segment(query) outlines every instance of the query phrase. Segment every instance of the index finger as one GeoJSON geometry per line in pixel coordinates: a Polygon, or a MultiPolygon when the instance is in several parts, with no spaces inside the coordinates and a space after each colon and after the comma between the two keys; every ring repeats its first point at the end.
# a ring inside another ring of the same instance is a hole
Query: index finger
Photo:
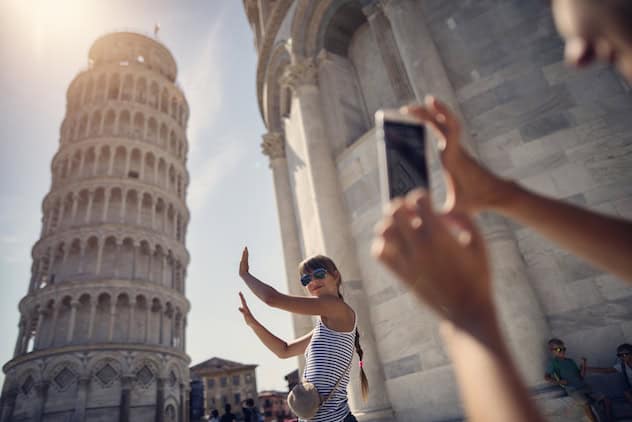
{"type": "Polygon", "coordinates": [[[247,304],[242,292],[239,292],[240,299],[242,304],[242,307],[247,308],[247,304]]]}

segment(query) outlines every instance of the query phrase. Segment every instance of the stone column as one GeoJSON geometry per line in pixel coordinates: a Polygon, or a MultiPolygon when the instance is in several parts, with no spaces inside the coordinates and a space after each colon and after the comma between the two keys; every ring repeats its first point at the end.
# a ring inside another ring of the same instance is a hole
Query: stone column
{"type": "Polygon", "coordinates": [[[92,339],[93,334],[94,330],[94,326],[96,311],[98,304],[98,297],[93,297],[95,298],[91,298],[90,305],[90,313],[89,322],[88,335],[88,339],[92,339]]]}
{"type": "Polygon", "coordinates": [[[124,224],[126,215],[127,191],[122,192],[121,208],[119,217],[119,221],[124,224]]]}
{"type": "MultiPolygon", "coordinates": [[[[486,217],[482,221],[482,229],[486,237],[494,272],[496,302],[506,337],[523,376],[531,386],[540,384],[543,371],[544,343],[550,336],[550,329],[528,276],[524,262],[513,233],[501,217],[486,217]]],[[[476,158],[476,146],[471,137],[467,122],[461,113],[458,100],[440,55],[428,29],[422,9],[416,1],[408,0],[387,0],[384,6],[384,12],[391,22],[393,33],[406,68],[415,89],[417,98],[422,99],[426,93],[432,93],[447,102],[455,111],[463,123],[463,141],[476,158]]]]}
{"type": "MultiPolygon", "coordinates": [[[[302,261],[300,243],[297,224],[285,150],[285,141],[280,133],[268,133],[263,136],[262,150],[269,158],[273,176],[284,257],[286,278],[289,294],[296,296],[305,296],[305,290],[299,283],[298,264],[302,261]]],[[[294,334],[297,338],[306,334],[313,329],[312,319],[309,315],[292,314],[294,334]]],[[[302,353],[298,358],[299,370],[302,375],[305,365],[305,358],[302,353]]]]}
{"type": "MultiPolygon", "coordinates": [[[[323,253],[333,258],[343,275],[345,295],[345,299],[355,311],[357,316],[358,328],[362,335],[362,344],[365,354],[365,360],[372,362],[380,362],[377,351],[366,294],[364,290],[344,200],[338,179],[338,172],[325,130],[321,107],[320,90],[317,80],[317,66],[313,59],[293,57],[293,63],[287,69],[281,80],[282,85],[289,86],[293,92],[292,114],[296,113],[296,117],[302,129],[301,133],[293,139],[287,141],[294,143],[293,149],[301,154],[300,159],[305,162],[304,177],[309,178],[311,191],[307,192],[296,192],[300,213],[301,198],[318,198],[311,221],[301,224],[311,224],[312,230],[304,233],[305,254],[323,253]]],[[[371,381],[371,388],[367,402],[363,402],[360,389],[354,384],[349,385],[350,406],[364,421],[392,417],[392,411],[385,385],[384,375],[379,365],[373,365],[365,368],[368,377],[371,381]]],[[[352,369],[352,379],[359,379],[359,369],[355,364],[352,369]]]]}
{"type": "Polygon", "coordinates": [[[21,318],[18,325],[19,329],[18,338],[17,336],[16,344],[14,349],[14,353],[13,357],[15,358],[16,357],[22,353],[22,349],[23,339],[26,332],[26,320],[23,318],[21,318]]]}
{"type": "Polygon", "coordinates": [[[71,312],[69,324],[66,341],[69,343],[71,342],[73,338],[76,321],[76,317],[77,309],[79,305],[79,301],[72,301],[70,304],[71,308],[71,312]]]}
{"type": "Polygon", "coordinates": [[[163,345],[164,337],[164,316],[165,312],[162,306],[162,304],[158,310],[159,314],[159,334],[158,343],[159,345],[163,345]]]}
{"type": "Polygon", "coordinates": [[[131,391],[133,383],[134,378],[131,376],[123,376],[121,384],[121,393],[119,409],[119,422],[130,422],[131,391]]]}
{"type": "Polygon", "coordinates": [[[116,298],[111,298],[109,317],[108,332],[108,342],[112,342],[113,338],[114,329],[116,313],[116,298]]]}
{"type": "Polygon", "coordinates": [[[397,101],[402,104],[408,103],[415,98],[414,93],[396,43],[390,21],[385,15],[381,2],[376,2],[363,9],[369,23],[370,28],[376,42],[390,82],[397,101]]]}
{"type": "Polygon", "coordinates": [[[91,218],[93,204],[95,192],[93,191],[89,191],[88,196],[88,202],[87,206],[85,219],[85,223],[89,223],[89,222],[91,218]]]}
{"type": "Polygon", "coordinates": [[[35,408],[33,422],[42,422],[43,418],[45,407],[47,401],[48,391],[50,384],[49,382],[43,381],[35,385],[37,401],[34,406],[35,408]]]}
{"type": "Polygon", "coordinates": [[[133,298],[130,302],[129,304],[130,308],[130,315],[128,329],[128,342],[133,342],[135,338],[134,336],[135,314],[135,310],[137,303],[135,298],[133,298]]]}
{"type": "Polygon", "coordinates": [[[36,329],[36,336],[34,342],[34,350],[38,350],[40,348],[43,336],[41,329],[46,313],[44,309],[40,309],[38,312],[38,319],[36,329]]]}
{"type": "Polygon", "coordinates": [[[87,394],[88,386],[90,382],[90,378],[80,378],[78,381],[77,395],[75,400],[74,413],[71,419],[71,422],[85,422],[85,414],[87,398],[87,394]]]}
{"type": "Polygon", "coordinates": [[[76,217],[78,207],[79,199],[80,199],[78,194],[73,194],[72,198],[73,204],[72,202],[71,218],[71,222],[75,223],[74,222],[76,217]]]}
{"type": "Polygon", "coordinates": [[[164,405],[165,399],[164,395],[165,379],[163,378],[157,378],[157,386],[156,407],[155,422],[164,422],[164,405]]]}
{"type": "Polygon", "coordinates": [[[105,191],[104,196],[104,208],[102,214],[102,219],[101,217],[102,222],[106,222],[108,217],[108,211],[111,195],[111,189],[110,191],[109,189],[105,191]]]}
{"type": "Polygon", "coordinates": [[[105,246],[105,240],[102,240],[98,243],[97,260],[95,273],[97,276],[100,275],[102,259],[104,244],[105,246]]]}
{"type": "Polygon", "coordinates": [[[54,345],[54,341],[56,336],[56,332],[58,316],[60,307],[61,304],[55,303],[53,306],[53,312],[52,323],[48,345],[48,347],[52,347],[54,345]]]}
{"type": "Polygon", "coordinates": [[[150,335],[150,331],[151,313],[152,303],[148,302],[147,303],[146,315],[145,334],[144,342],[149,344],[150,335]]]}
{"type": "Polygon", "coordinates": [[[141,246],[137,246],[134,242],[132,246],[133,251],[132,258],[132,271],[131,278],[133,281],[136,277],[136,263],[138,255],[138,248],[141,246]]]}
{"type": "Polygon", "coordinates": [[[12,422],[13,418],[13,414],[16,400],[18,392],[17,393],[17,388],[9,390],[3,393],[4,398],[2,412],[0,422],[12,422]]]}

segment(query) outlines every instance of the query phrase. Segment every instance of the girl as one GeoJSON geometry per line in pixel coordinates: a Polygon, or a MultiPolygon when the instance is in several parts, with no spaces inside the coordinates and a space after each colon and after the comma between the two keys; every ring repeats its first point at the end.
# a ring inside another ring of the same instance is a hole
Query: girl
{"type": "Polygon", "coordinates": [[[304,353],[306,358],[306,363],[303,378],[315,385],[322,398],[331,395],[311,421],[316,422],[356,422],[356,418],[351,414],[347,400],[347,386],[349,382],[350,365],[353,357],[354,344],[360,360],[361,384],[363,399],[368,395],[368,382],[362,366],[363,351],[360,346],[355,313],[351,307],[345,303],[340,292],[341,276],[335,264],[330,258],[320,255],[305,260],[299,265],[300,283],[307,288],[311,297],[286,296],[249,274],[248,249],[244,248],[238,273],[253,293],[267,305],[295,313],[319,316],[315,328],[308,334],[289,343],[275,336],[255,319],[249,309],[242,293],[239,293],[242,305],[239,309],[246,323],[266,346],[280,358],[288,358],[304,353]],[[332,391],[337,382],[338,386],[332,391]]]}

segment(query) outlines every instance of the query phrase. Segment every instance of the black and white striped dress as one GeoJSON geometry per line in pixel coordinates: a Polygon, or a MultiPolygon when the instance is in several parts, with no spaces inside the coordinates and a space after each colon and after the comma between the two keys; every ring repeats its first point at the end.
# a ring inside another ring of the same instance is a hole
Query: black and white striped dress
{"type": "MultiPolygon", "coordinates": [[[[327,327],[319,318],[305,353],[306,363],[303,378],[315,385],[321,396],[326,397],[330,392],[338,380],[342,376],[341,380],[335,391],[310,422],[342,422],[350,411],[347,398],[347,388],[350,377],[350,363],[353,358],[355,339],[355,326],[350,332],[338,332],[327,327]]],[[[307,421],[300,418],[301,422],[307,421]]]]}

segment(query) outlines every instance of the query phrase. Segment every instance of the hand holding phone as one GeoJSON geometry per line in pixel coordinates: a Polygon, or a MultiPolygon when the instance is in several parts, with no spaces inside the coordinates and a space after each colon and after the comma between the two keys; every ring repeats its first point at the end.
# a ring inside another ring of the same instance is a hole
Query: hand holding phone
{"type": "Polygon", "coordinates": [[[397,110],[379,110],[376,114],[376,122],[378,141],[378,157],[380,172],[380,185],[383,201],[387,202],[396,197],[403,197],[412,190],[419,187],[428,189],[429,183],[426,153],[426,145],[425,128],[423,124],[413,116],[401,113],[397,110]]]}

